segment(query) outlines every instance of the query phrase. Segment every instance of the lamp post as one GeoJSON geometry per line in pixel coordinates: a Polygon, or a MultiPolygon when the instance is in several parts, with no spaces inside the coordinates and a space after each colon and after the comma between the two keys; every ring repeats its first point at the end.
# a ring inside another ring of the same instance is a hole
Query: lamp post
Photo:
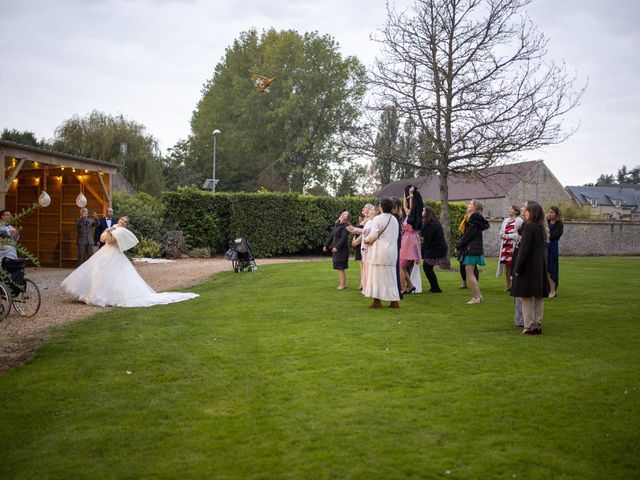
{"type": "Polygon", "coordinates": [[[213,137],[213,163],[212,188],[212,192],[215,192],[216,186],[216,136],[222,132],[216,128],[212,133],[213,137]]]}

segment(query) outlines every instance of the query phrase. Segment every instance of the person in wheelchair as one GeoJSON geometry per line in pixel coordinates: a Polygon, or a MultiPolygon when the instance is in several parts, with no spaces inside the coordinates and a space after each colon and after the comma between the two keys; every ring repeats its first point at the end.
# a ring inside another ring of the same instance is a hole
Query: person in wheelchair
{"type": "Polygon", "coordinates": [[[2,225],[4,226],[0,226],[0,261],[2,261],[6,258],[15,260],[18,259],[17,252],[15,247],[12,242],[5,243],[3,239],[16,241],[16,240],[10,229],[13,229],[14,232],[16,228],[6,225],[2,225]]]}

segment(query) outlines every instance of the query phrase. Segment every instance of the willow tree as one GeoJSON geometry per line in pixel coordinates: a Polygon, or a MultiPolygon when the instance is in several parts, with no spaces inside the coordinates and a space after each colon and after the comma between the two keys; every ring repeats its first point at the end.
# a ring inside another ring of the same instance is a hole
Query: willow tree
{"type": "Polygon", "coordinates": [[[576,106],[585,89],[574,89],[575,75],[569,77],[563,65],[545,61],[547,42],[523,11],[531,0],[416,0],[412,8],[399,13],[389,6],[386,24],[376,39],[383,46],[371,80],[381,105],[396,104],[400,117],[414,120],[425,153],[419,161],[399,159],[425,174],[438,174],[440,183],[441,219],[448,237],[450,230],[448,179],[451,174],[471,174],[487,167],[514,159],[518,153],[562,142],[569,134],[562,127],[562,116],[576,106]]]}
{"type": "Polygon", "coordinates": [[[151,135],[146,132],[146,127],[134,121],[128,120],[122,115],[112,116],[95,110],[84,117],[75,116],[65,121],[56,129],[53,149],[108,162],[122,163],[124,168],[122,173],[132,186],[138,190],[153,194],[159,194],[163,186],[161,158],[157,140],[151,135]]]}
{"type": "Polygon", "coordinates": [[[245,32],[228,48],[222,61],[216,65],[214,75],[203,88],[202,96],[192,117],[191,152],[188,167],[210,178],[213,140],[212,133],[216,128],[222,132],[217,139],[217,159],[216,176],[220,179],[219,190],[254,190],[264,187],[274,190],[289,190],[299,192],[311,184],[327,184],[328,165],[339,157],[334,146],[334,137],[357,119],[365,87],[365,69],[355,57],[343,57],[335,40],[327,35],[270,30],[259,34],[254,30],[245,32]],[[254,80],[259,75],[274,79],[267,91],[258,88],[254,80]]]}

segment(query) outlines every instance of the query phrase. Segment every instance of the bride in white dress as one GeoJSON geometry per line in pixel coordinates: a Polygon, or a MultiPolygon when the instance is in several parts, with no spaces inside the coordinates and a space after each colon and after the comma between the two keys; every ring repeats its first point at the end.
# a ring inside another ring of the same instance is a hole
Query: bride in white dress
{"type": "Polygon", "coordinates": [[[133,233],[127,229],[128,223],[127,217],[121,217],[116,226],[106,229],[101,236],[101,241],[107,243],[62,281],[62,288],[74,297],[87,304],[99,306],[141,307],[178,302],[194,298],[199,295],[192,293],[170,292],[156,293],[140,276],[128,258],[122,253],[136,245],[139,241],[133,233]]]}

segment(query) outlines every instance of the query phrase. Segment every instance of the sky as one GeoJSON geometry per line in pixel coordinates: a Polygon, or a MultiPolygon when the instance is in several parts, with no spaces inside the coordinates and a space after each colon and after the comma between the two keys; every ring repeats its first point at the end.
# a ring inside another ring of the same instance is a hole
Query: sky
{"type": "MultiPolygon", "coordinates": [[[[370,39],[385,23],[386,9],[384,0],[245,0],[241,2],[215,0],[0,0],[0,70],[0,128],[33,131],[38,138],[53,139],[55,128],[74,115],[85,116],[94,109],[141,123],[158,141],[163,152],[190,133],[190,118],[201,96],[203,85],[212,78],[215,66],[222,60],[225,50],[244,30],[270,28],[315,31],[335,37],[343,55],[355,55],[368,67],[372,65],[380,47],[370,39]]],[[[568,114],[564,121],[567,131],[578,126],[578,131],[562,144],[520,155],[522,160],[542,159],[564,186],[595,182],[601,173],[615,173],[623,164],[630,168],[640,165],[640,51],[640,3],[635,0],[534,0],[526,11],[549,40],[548,59],[565,63],[568,71],[577,73],[579,85],[589,82],[580,106],[568,114]]],[[[396,0],[400,9],[411,0],[396,0]]]]}

